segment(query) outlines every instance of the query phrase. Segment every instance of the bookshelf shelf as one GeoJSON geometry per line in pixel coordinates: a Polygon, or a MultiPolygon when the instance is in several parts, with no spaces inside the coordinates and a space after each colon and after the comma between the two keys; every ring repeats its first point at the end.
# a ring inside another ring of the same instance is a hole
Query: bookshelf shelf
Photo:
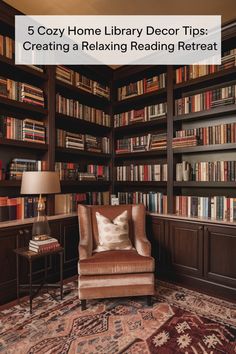
{"type": "Polygon", "coordinates": [[[56,150],[56,154],[61,155],[68,155],[75,156],[75,155],[79,157],[86,157],[90,158],[107,160],[111,159],[111,154],[99,153],[91,152],[82,150],[66,148],[57,147],[56,150]]]}
{"type": "Polygon", "coordinates": [[[48,110],[38,106],[21,102],[3,97],[0,97],[0,104],[4,106],[6,109],[6,107],[10,109],[11,113],[15,111],[17,114],[18,112],[27,114],[28,115],[32,115],[34,118],[37,114],[37,116],[45,116],[48,114],[48,110]]]}
{"type": "Polygon", "coordinates": [[[64,187],[95,187],[93,186],[102,187],[109,187],[111,183],[110,181],[99,180],[89,181],[80,181],[68,180],[65,180],[61,181],[61,186],[64,187]]]}
{"type": "Polygon", "coordinates": [[[202,84],[209,85],[220,82],[222,79],[227,82],[227,78],[232,79],[232,75],[236,75],[236,67],[232,67],[234,68],[231,68],[219,71],[212,74],[207,75],[199,77],[198,78],[189,80],[189,81],[177,84],[174,84],[174,90],[177,91],[182,89],[189,88],[193,89],[195,85],[196,86],[202,84]]]}
{"type": "Polygon", "coordinates": [[[174,181],[174,187],[179,187],[198,188],[229,188],[236,187],[236,183],[235,181],[225,182],[217,182],[199,181],[186,181],[180,182],[174,181]]]}
{"type": "Polygon", "coordinates": [[[43,144],[39,143],[29,142],[19,140],[7,139],[0,138],[0,146],[4,146],[16,148],[16,147],[21,148],[32,150],[47,151],[48,149],[48,144],[43,144]]]}
{"type": "Polygon", "coordinates": [[[21,181],[19,180],[1,180],[0,183],[0,188],[8,187],[19,188],[20,188],[21,184],[21,181]]]}
{"type": "Polygon", "coordinates": [[[152,188],[165,187],[167,186],[167,182],[165,181],[116,181],[115,183],[115,187],[138,187],[145,188],[150,187],[152,188]]]}
{"type": "Polygon", "coordinates": [[[153,158],[158,156],[159,157],[163,155],[164,157],[167,153],[167,150],[157,150],[153,151],[135,152],[129,153],[117,154],[115,155],[115,159],[119,160],[123,159],[124,160],[135,160],[139,158],[153,158]]]}
{"type": "Polygon", "coordinates": [[[101,136],[105,136],[110,134],[112,128],[87,121],[83,119],[77,118],[70,116],[65,115],[60,113],[56,113],[56,123],[57,127],[62,129],[74,131],[72,132],[78,132],[101,136]]]}
{"type": "Polygon", "coordinates": [[[80,98],[80,100],[89,105],[91,105],[91,101],[94,107],[101,108],[105,108],[109,105],[110,101],[104,97],[102,97],[98,96],[86,91],[79,88],[74,85],[68,84],[56,79],[56,91],[66,96],[67,97],[75,98],[76,99],[80,98]]]}
{"type": "Polygon", "coordinates": [[[201,153],[214,151],[218,151],[235,150],[236,148],[236,144],[234,143],[227,143],[229,144],[225,144],[207,145],[203,145],[191,147],[179,148],[173,149],[173,153],[176,154],[182,154],[201,153]]]}
{"type": "Polygon", "coordinates": [[[114,130],[115,137],[123,136],[129,134],[131,134],[145,130],[146,132],[155,128],[165,127],[167,123],[167,121],[166,116],[165,116],[158,119],[150,121],[142,122],[140,122],[128,125],[117,127],[114,130]]]}
{"type": "Polygon", "coordinates": [[[14,60],[1,55],[0,56],[0,70],[4,72],[8,72],[13,76],[18,79],[23,81],[28,80],[35,82],[43,82],[47,80],[48,76],[45,72],[41,72],[29,66],[25,65],[15,65],[15,64],[14,60]]]}
{"type": "Polygon", "coordinates": [[[204,119],[215,117],[224,116],[228,114],[236,113],[236,105],[234,104],[229,104],[231,105],[222,106],[210,109],[210,110],[203,111],[190,113],[191,114],[187,114],[176,116],[174,116],[173,119],[175,121],[195,120],[204,119]]]}
{"type": "Polygon", "coordinates": [[[127,110],[132,107],[135,107],[136,104],[140,105],[144,105],[145,103],[149,103],[149,101],[158,100],[158,101],[166,98],[167,92],[166,87],[162,89],[156,90],[152,92],[150,92],[132,97],[119,101],[115,101],[113,105],[116,114],[127,109],[127,110]]]}

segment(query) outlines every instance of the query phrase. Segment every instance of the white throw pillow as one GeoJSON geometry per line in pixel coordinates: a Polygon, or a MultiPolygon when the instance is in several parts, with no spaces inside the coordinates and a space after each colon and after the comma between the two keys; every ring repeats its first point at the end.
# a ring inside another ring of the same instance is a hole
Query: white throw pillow
{"type": "Polygon", "coordinates": [[[99,252],[111,250],[128,250],[133,249],[129,236],[128,212],[126,211],[119,215],[115,219],[111,220],[98,212],[96,212],[96,216],[98,229],[98,233],[99,243],[97,247],[93,252],[99,252]]]}

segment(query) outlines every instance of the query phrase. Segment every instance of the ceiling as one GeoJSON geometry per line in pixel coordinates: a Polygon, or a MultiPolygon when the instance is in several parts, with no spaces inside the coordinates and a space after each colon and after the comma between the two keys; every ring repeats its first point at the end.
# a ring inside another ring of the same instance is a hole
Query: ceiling
{"type": "Polygon", "coordinates": [[[236,17],[236,4],[235,0],[175,0],[113,0],[43,0],[37,1],[31,0],[5,0],[5,2],[26,14],[31,15],[139,15],[218,15],[222,15],[222,21],[225,22],[236,17]]]}
{"type": "MultiPolygon", "coordinates": [[[[223,23],[236,18],[236,0],[163,0],[85,0],[42,0],[38,1],[32,0],[5,0],[5,2],[22,12],[29,15],[222,15],[222,21],[223,23]]],[[[114,68],[119,66],[111,66],[114,68]]]]}

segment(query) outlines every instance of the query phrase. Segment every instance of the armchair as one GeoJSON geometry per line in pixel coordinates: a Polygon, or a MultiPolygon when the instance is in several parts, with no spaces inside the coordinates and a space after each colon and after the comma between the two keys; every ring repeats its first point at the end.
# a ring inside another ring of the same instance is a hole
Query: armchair
{"type": "Polygon", "coordinates": [[[78,272],[79,274],[79,286],[78,284],[79,300],[80,298],[83,311],[86,307],[86,300],[91,299],[116,297],[137,296],[146,295],[150,305],[151,301],[151,295],[154,295],[154,260],[151,256],[151,248],[145,232],[145,207],[141,204],[137,205],[99,206],[92,206],[78,205],[78,213],[80,234],[78,272]],[[93,250],[97,249],[98,241],[98,230],[96,216],[96,211],[104,216],[112,220],[126,210],[128,211],[129,237],[133,246],[133,250],[113,250],[94,253],[93,250]]]}

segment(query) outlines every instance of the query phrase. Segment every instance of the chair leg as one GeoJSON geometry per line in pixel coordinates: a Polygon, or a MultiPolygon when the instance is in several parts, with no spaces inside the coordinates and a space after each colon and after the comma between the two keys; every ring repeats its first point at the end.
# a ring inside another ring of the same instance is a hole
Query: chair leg
{"type": "Polygon", "coordinates": [[[86,310],[86,300],[84,299],[82,300],[81,301],[81,307],[82,311],[86,310]]]}
{"type": "Polygon", "coordinates": [[[152,296],[151,295],[147,295],[147,304],[148,306],[152,306],[152,296]]]}

